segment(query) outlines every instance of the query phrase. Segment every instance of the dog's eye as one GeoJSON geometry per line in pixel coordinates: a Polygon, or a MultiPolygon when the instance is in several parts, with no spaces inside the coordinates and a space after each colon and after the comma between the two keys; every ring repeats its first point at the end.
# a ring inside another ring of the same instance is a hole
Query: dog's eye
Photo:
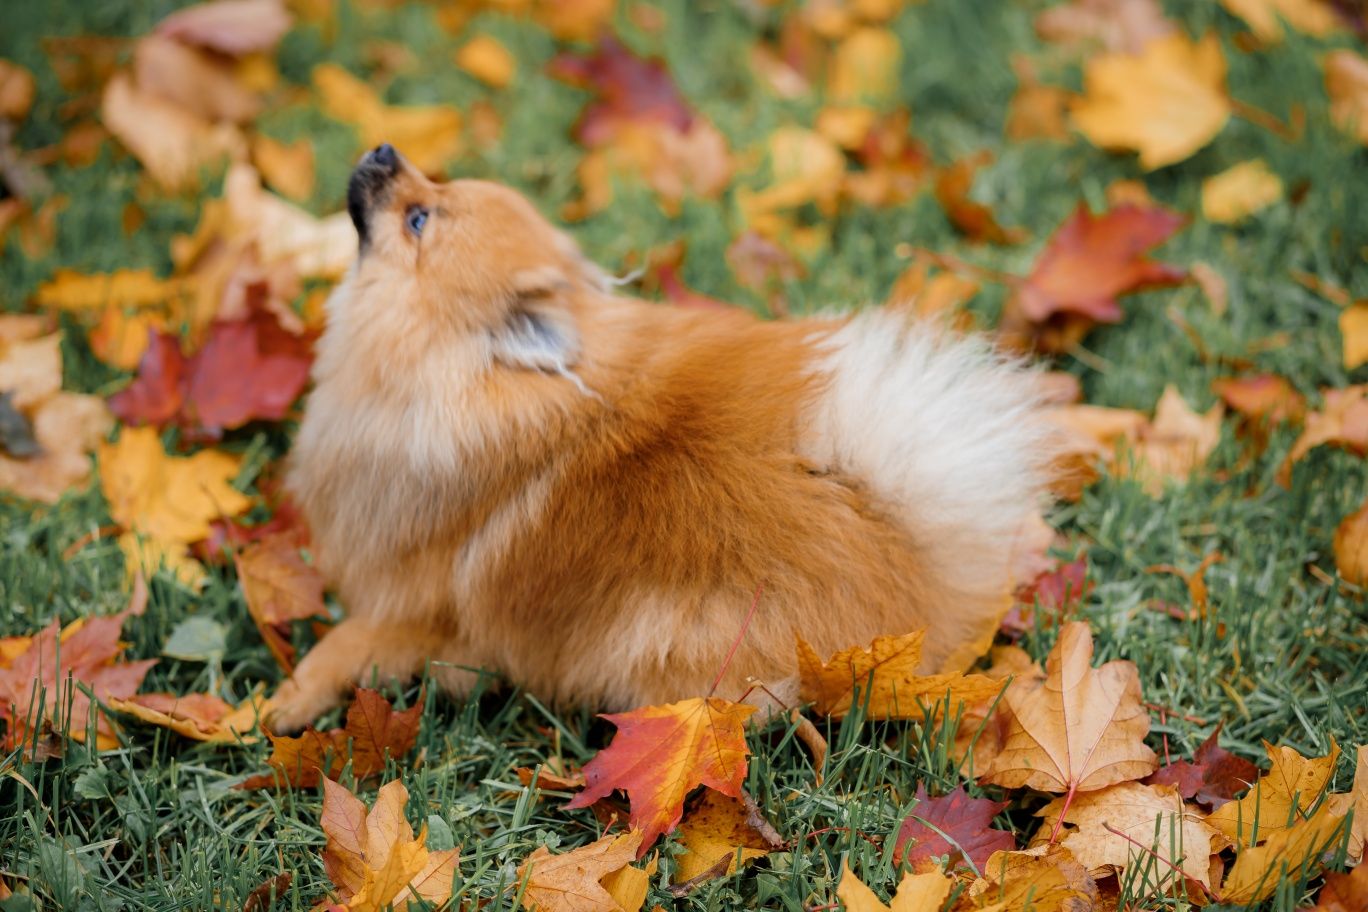
{"type": "Polygon", "coordinates": [[[424,228],[429,216],[429,212],[427,208],[417,205],[413,205],[408,207],[405,220],[407,228],[416,236],[421,236],[424,228]]]}

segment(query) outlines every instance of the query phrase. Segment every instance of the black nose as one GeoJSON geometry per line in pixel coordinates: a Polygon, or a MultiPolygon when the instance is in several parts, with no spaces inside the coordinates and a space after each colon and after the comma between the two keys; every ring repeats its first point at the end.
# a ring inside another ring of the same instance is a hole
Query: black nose
{"type": "Polygon", "coordinates": [[[370,152],[367,158],[375,165],[389,169],[397,169],[398,159],[396,151],[390,143],[383,143],[370,152]]]}
{"type": "Polygon", "coordinates": [[[399,155],[392,145],[384,143],[364,155],[356,166],[348,185],[348,209],[359,236],[362,249],[366,247],[369,240],[370,212],[379,203],[388,198],[390,181],[398,174],[400,166],[399,155]]]}

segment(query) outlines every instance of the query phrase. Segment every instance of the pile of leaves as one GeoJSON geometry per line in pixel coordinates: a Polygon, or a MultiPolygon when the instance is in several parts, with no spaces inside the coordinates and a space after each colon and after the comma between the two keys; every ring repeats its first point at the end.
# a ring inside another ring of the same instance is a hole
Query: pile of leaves
{"type": "Polygon", "coordinates": [[[30,47],[0,45],[0,436],[6,546],[0,577],[11,611],[0,633],[0,908],[105,908],[137,895],[150,908],[511,908],[619,912],[668,907],[1033,912],[1233,906],[1368,909],[1368,694],[1360,684],[1368,561],[1368,383],[1352,383],[1368,360],[1367,201],[1349,179],[1368,152],[1368,20],[1353,5],[1309,0],[1225,0],[1196,12],[1149,0],[1041,0],[988,23],[945,0],[737,2],[718,12],[613,0],[352,1],[214,0],[156,17],[117,1],[109,18],[53,8],[16,14],[30,47]],[[571,225],[588,251],[667,307],[748,307],[779,319],[851,299],[851,287],[1034,360],[1062,437],[1056,510],[1022,546],[1020,589],[1004,594],[1002,626],[951,674],[918,675],[922,632],[904,630],[823,658],[796,636],[800,705],[765,711],[710,696],[603,717],[555,715],[529,695],[485,695],[456,707],[429,687],[358,689],[345,716],[292,736],[263,730],[269,690],[336,618],[297,511],[278,491],[329,292],[353,258],[357,239],[342,206],[344,176],[360,151],[387,140],[433,177],[473,175],[512,181],[571,225]],[[1265,555],[1236,553],[1230,513],[1286,524],[1285,580],[1257,579],[1265,555]],[[1292,629],[1290,655],[1261,654],[1270,631],[1292,629]],[[1278,668],[1315,689],[1266,692],[1278,668]],[[45,28],[65,14],[106,34],[45,28]]]}

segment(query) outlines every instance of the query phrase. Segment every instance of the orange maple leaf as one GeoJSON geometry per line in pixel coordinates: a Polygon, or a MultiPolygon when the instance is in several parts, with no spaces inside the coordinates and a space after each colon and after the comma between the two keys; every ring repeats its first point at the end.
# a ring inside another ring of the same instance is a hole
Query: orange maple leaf
{"type": "Polygon", "coordinates": [[[1069,793],[1097,790],[1119,782],[1142,778],[1157,769],[1157,755],[1142,741],[1149,729],[1149,718],[1142,705],[1138,674],[1132,662],[1114,661],[1094,669],[1090,663],[1093,652],[1092,636],[1085,622],[1066,623],[1047,661],[1047,679],[1042,687],[1028,691],[1008,690],[1005,697],[1010,723],[1001,752],[993,760],[982,780],[1008,788],[1028,787],[1043,791],[1069,793]]]}
{"type": "Polygon", "coordinates": [[[242,789],[268,788],[284,786],[307,787],[316,785],[322,777],[337,777],[350,760],[353,775],[360,781],[383,771],[387,758],[400,758],[409,752],[416,742],[421,717],[422,701],[402,712],[394,712],[392,705],[377,691],[359,687],[354,702],[348,711],[345,727],[324,731],[308,728],[298,736],[278,736],[267,732],[274,748],[266,763],[275,768],[273,772],[251,776],[236,787],[242,789]]]}
{"type": "Polygon", "coordinates": [[[744,737],[744,722],[757,708],[713,697],[695,698],[661,706],[649,706],[623,713],[602,715],[620,729],[611,744],[584,766],[587,787],[566,805],[570,808],[583,808],[621,788],[630,799],[630,826],[643,832],[638,858],[663,834],[673,830],[682,819],[684,799],[692,789],[702,784],[735,798],[740,796],[746,774],[748,749],[744,737]]]}

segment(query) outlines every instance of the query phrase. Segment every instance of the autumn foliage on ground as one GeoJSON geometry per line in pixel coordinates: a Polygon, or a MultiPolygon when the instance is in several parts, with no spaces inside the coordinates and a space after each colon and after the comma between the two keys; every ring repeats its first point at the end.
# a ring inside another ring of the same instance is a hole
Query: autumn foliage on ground
{"type": "Polygon", "coordinates": [[[996,912],[1231,908],[1335,911],[1368,909],[1368,608],[1368,491],[1368,184],[1368,21],[1357,4],[1324,0],[1049,0],[972,4],[946,0],[739,0],[696,4],[601,0],[228,0],[199,4],[17,4],[0,42],[0,593],[0,909],[517,909],[566,912],[752,908],[996,912]],[[772,715],[711,696],[610,714],[557,710],[486,677],[468,702],[446,699],[428,681],[359,687],[348,707],[291,736],[261,726],[273,689],[340,614],[313,565],[308,533],[279,487],[328,294],[356,251],[344,181],[359,152],[387,140],[430,175],[481,176],[519,186],[635,293],[674,307],[747,307],[778,320],[833,305],[906,307],[1039,363],[1062,436],[1057,508],[1039,522],[995,638],[975,644],[958,673],[919,675],[921,632],[899,631],[822,656],[794,631],[800,702],[772,715]]]}

